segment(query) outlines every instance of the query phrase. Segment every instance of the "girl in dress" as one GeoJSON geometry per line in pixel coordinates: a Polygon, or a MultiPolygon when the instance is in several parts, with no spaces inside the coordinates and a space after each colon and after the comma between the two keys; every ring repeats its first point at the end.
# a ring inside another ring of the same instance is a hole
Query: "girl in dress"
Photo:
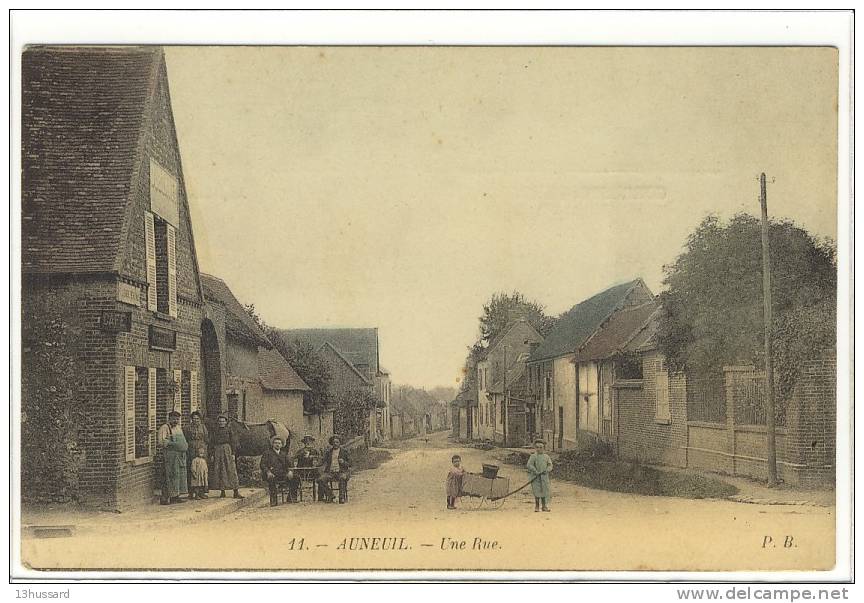
{"type": "Polygon", "coordinates": [[[452,466],[448,472],[446,484],[447,502],[447,509],[456,509],[455,503],[461,494],[463,476],[465,472],[461,465],[461,456],[455,455],[451,458],[452,466]]]}

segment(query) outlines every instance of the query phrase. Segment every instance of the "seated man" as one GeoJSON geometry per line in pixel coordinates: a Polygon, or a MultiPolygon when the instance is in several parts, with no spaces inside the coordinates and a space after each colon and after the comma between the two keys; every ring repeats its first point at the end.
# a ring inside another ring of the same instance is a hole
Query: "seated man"
{"type": "Polygon", "coordinates": [[[293,464],[295,468],[303,469],[294,473],[298,480],[303,479],[317,482],[320,476],[320,473],[317,468],[320,463],[320,455],[318,450],[313,447],[315,439],[312,435],[306,435],[301,439],[302,447],[295,456],[293,464]]]}
{"type": "Polygon", "coordinates": [[[339,484],[339,504],[345,503],[345,495],[348,481],[350,477],[350,460],[347,451],[341,448],[341,439],[334,435],[329,440],[330,448],[325,452],[322,465],[323,469],[323,473],[319,480],[319,490],[323,493],[325,502],[333,502],[334,498],[333,492],[330,486],[330,480],[338,480],[339,484]]]}
{"type": "Polygon", "coordinates": [[[291,462],[286,449],[284,449],[282,439],[278,436],[273,436],[270,441],[272,446],[262,454],[260,465],[262,477],[267,480],[270,497],[270,506],[278,506],[278,487],[280,483],[287,483],[289,490],[289,502],[297,502],[297,487],[299,483],[291,470],[291,462]]]}

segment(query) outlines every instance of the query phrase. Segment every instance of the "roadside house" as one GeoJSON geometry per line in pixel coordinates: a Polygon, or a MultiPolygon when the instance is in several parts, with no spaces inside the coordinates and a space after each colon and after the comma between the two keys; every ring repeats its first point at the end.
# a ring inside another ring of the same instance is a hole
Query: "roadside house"
{"type": "Polygon", "coordinates": [[[653,299],[653,295],[641,278],[607,289],[581,302],[562,315],[546,338],[531,354],[527,362],[530,394],[535,402],[536,424],[551,449],[559,450],[577,447],[579,441],[580,415],[593,418],[597,414],[599,422],[605,420],[597,401],[599,394],[593,386],[599,379],[596,369],[589,366],[582,374],[587,379],[582,394],[581,407],[578,392],[576,365],[572,361],[575,354],[616,310],[626,307],[640,305],[653,299]]]}
{"type": "Polygon", "coordinates": [[[25,496],[37,500],[75,500],[112,510],[149,500],[157,479],[156,431],[172,409],[180,410],[185,420],[199,404],[199,389],[203,300],[189,207],[171,106],[166,67],[162,49],[155,47],[70,47],[30,46],[22,53],[22,413],[22,489],[25,496]],[[35,457],[57,443],[39,440],[54,432],[39,425],[61,425],[63,453],[49,460],[72,476],[71,481],[43,479],[35,457]]]}
{"type": "Polygon", "coordinates": [[[292,432],[291,450],[298,448],[300,438],[309,431],[304,412],[304,395],[311,390],[267,338],[223,280],[212,275],[201,274],[205,294],[208,336],[215,339],[215,344],[205,346],[205,380],[204,395],[208,402],[209,416],[222,412],[243,422],[258,423],[276,419],[292,432]]]}
{"type": "MultiPolygon", "coordinates": [[[[288,341],[301,340],[308,342],[318,351],[327,343],[333,350],[328,353],[336,368],[342,375],[345,369],[342,363],[347,363],[361,375],[365,381],[362,385],[374,396],[376,404],[366,418],[369,444],[384,440],[389,432],[391,377],[389,373],[380,369],[378,328],[300,328],[279,330],[288,341]],[[339,358],[334,358],[332,351],[338,352],[339,358]]],[[[335,384],[339,391],[345,392],[343,385],[335,384]]],[[[353,377],[345,373],[349,383],[353,381],[353,377]]]]}

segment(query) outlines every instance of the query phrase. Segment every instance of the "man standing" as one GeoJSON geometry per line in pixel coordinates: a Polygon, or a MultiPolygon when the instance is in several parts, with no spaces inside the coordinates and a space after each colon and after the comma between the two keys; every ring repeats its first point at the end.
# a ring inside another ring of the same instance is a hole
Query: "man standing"
{"type": "Polygon", "coordinates": [[[179,496],[187,493],[187,465],[186,460],[188,445],[180,424],[180,413],[172,410],[168,415],[168,422],[161,426],[157,434],[157,446],[161,448],[163,453],[164,473],[164,481],[159,502],[163,505],[187,502],[179,496]]]}
{"type": "Polygon", "coordinates": [[[329,439],[330,448],[325,453],[323,457],[323,470],[324,472],[319,480],[319,488],[324,495],[326,502],[333,502],[334,498],[333,492],[329,485],[332,480],[338,480],[339,486],[339,504],[346,502],[347,486],[347,482],[349,478],[350,460],[347,451],[341,448],[341,439],[335,435],[329,439]]]}

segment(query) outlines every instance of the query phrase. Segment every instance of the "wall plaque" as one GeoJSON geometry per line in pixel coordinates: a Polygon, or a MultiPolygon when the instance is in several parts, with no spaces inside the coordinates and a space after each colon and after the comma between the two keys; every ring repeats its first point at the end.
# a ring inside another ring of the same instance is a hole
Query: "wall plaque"
{"type": "Polygon", "coordinates": [[[176,332],[170,330],[150,325],[149,330],[149,344],[151,349],[165,350],[172,351],[176,349],[176,332]]]}
{"type": "Polygon", "coordinates": [[[140,289],[136,286],[122,281],[118,281],[118,289],[117,298],[120,302],[136,306],[139,306],[140,302],[140,289]]]}
{"type": "Polygon", "coordinates": [[[99,325],[102,330],[112,332],[131,332],[132,313],[128,312],[111,310],[102,310],[100,317],[99,325]]]}

